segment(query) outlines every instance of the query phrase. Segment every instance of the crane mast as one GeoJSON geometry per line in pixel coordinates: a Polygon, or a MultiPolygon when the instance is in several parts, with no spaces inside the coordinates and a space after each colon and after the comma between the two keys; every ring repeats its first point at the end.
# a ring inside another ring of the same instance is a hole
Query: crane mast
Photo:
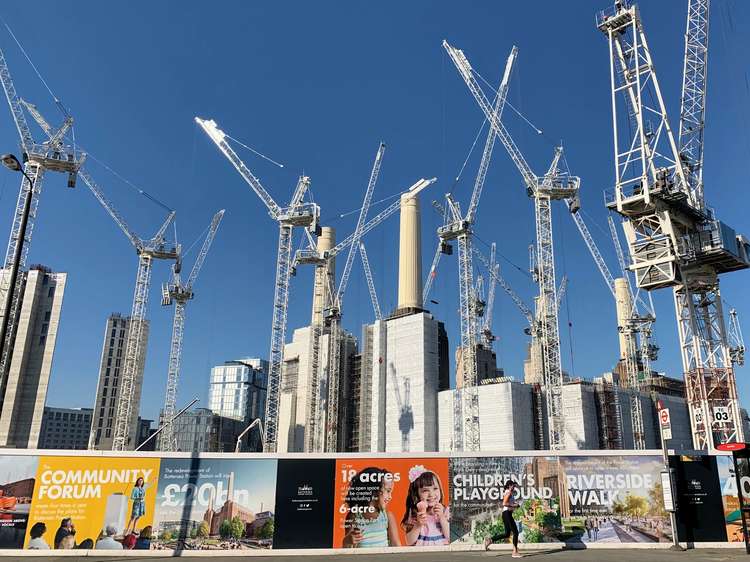
{"type": "Polygon", "coordinates": [[[597,26],[609,39],[615,163],[615,192],[608,199],[608,206],[623,215],[628,248],[637,286],[649,291],[670,286],[673,290],[694,448],[713,451],[718,444],[744,441],[734,370],[723,312],[719,283],[720,274],[750,267],[748,241],[716,218],[712,209],[705,204],[702,171],[709,5],[707,0],[690,0],[688,10],[680,126],[678,144],[671,129],[637,5],[622,0],[597,16],[597,26]]]}
{"type": "MultiPolygon", "coordinates": [[[[496,135],[490,127],[484,147],[468,208],[464,216],[461,212],[460,206],[449,193],[446,197],[446,223],[438,229],[438,237],[443,244],[456,239],[458,249],[459,301],[461,336],[460,354],[462,378],[456,389],[453,401],[454,445],[455,450],[479,451],[481,447],[479,416],[479,402],[477,374],[477,300],[474,294],[473,268],[471,235],[481,195],[494,148],[496,135]]],[[[509,81],[515,59],[515,53],[511,53],[506,62],[504,73],[491,112],[497,121],[501,117],[507,95],[509,81]]],[[[435,269],[440,255],[436,254],[434,264],[435,269]]]]}
{"type": "Polygon", "coordinates": [[[338,452],[338,425],[342,335],[341,320],[343,297],[347,287],[354,259],[356,255],[366,222],[366,218],[380,171],[385,150],[385,144],[381,142],[376,155],[355,229],[340,282],[332,303],[332,307],[327,315],[330,320],[330,327],[328,365],[328,396],[326,404],[326,411],[327,421],[325,431],[325,449],[329,452],[338,452]]]}
{"type": "Polygon", "coordinates": [[[23,274],[29,250],[45,173],[49,171],[67,174],[69,187],[75,187],[76,174],[87,155],[63,143],[63,137],[72,124],[72,117],[68,116],[57,130],[52,129],[33,106],[25,104],[16,91],[4,53],[0,49],[0,79],[19,138],[24,171],[16,204],[3,267],[5,272],[0,283],[0,300],[2,304],[3,320],[0,336],[0,402],[4,396],[16,332],[23,284],[23,274]],[[27,123],[24,106],[39,123],[48,139],[42,142],[36,142],[27,123]]]}
{"type": "Polygon", "coordinates": [[[180,371],[186,307],[188,301],[194,298],[193,286],[202,267],[224,214],[226,210],[221,210],[214,215],[203,243],[195,262],[186,282],[182,282],[180,273],[181,267],[181,256],[173,266],[173,274],[172,283],[165,285],[162,290],[163,297],[162,306],[168,306],[174,302],[175,306],[167,378],[163,416],[165,423],[161,437],[161,451],[176,451],[174,428],[172,421],[175,417],[177,392],[180,371]]]}
{"type": "MultiPolygon", "coordinates": [[[[443,45],[489,123],[492,130],[501,141],[524,181],[528,194],[534,202],[536,228],[537,276],[539,288],[538,309],[542,339],[545,397],[549,421],[549,445],[552,450],[565,448],[565,436],[562,403],[562,389],[563,379],[560,354],[560,345],[555,276],[554,251],[552,232],[552,200],[576,199],[581,179],[560,170],[558,165],[562,154],[562,148],[557,148],[552,163],[544,176],[536,176],[503,124],[493,113],[491,105],[474,76],[472,66],[462,51],[443,41],[443,45]]],[[[517,50],[514,46],[509,57],[515,59],[517,50]]]]}
{"type": "Polygon", "coordinates": [[[376,321],[382,321],[382,316],[372,273],[370,266],[369,259],[365,248],[364,243],[360,242],[359,246],[359,250],[363,268],[366,279],[376,321]]]}
{"type": "Polygon", "coordinates": [[[287,322],[287,311],[289,296],[289,286],[292,269],[292,236],[294,227],[304,228],[317,234],[319,230],[319,208],[316,204],[303,201],[310,184],[310,177],[300,176],[289,205],[285,208],[280,207],[226,141],[226,135],[213,120],[206,120],[196,117],[196,121],[265,205],[272,219],[278,223],[279,231],[274,289],[273,311],[269,360],[269,369],[263,445],[265,452],[276,452],[278,441],[278,426],[281,374],[287,322]]]}

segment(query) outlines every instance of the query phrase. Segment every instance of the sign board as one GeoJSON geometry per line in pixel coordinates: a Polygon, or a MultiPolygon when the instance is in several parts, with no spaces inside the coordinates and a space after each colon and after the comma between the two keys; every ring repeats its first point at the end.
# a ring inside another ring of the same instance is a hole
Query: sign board
{"type": "Polygon", "coordinates": [[[694,424],[699,424],[703,423],[703,413],[701,408],[694,408],[693,413],[694,424]]]}
{"type": "Polygon", "coordinates": [[[661,480],[664,506],[666,511],[675,511],[673,498],[672,491],[670,473],[666,471],[660,472],[661,480]]]}
{"type": "Polygon", "coordinates": [[[670,424],[670,412],[668,408],[664,408],[664,409],[659,410],[659,417],[662,427],[671,425],[670,424]]]}
{"type": "Polygon", "coordinates": [[[736,443],[725,443],[719,444],[716,448],[716,450],[728,452],[737,451],[747,448],[745,443],[740,443],[734,442],[736,443]]]}
{"type": "Polygon", "coordinates": [[[668,408],[661,408],[658,413],[661,428],[662,438],[664,440],[672,439],[671,424],[670,412],[668,408]]]}
{"type": "Polygon", "coordinates": [[[722,406],[717,406],[713,408],[713,422],[728,422],[730,419],[730,412],[728,407],[722,406]]]}

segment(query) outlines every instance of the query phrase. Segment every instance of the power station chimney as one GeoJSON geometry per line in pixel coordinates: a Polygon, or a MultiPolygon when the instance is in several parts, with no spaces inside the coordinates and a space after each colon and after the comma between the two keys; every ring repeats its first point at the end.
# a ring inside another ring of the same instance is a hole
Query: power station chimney
{"type": "MultiPolygon", "coordinates": [[[[330,284],[330,280],[335,279],[335,258],[331,258],[329,264],[328,272],[325,267],[319,266],[315,268],[314,289],[312,308],[312,316],[311,323],[314,325],[323,321],[323,310],[330,305],[330,295],[326,288],[330,284]]],[[[322,227],[320,235],[317,240],[317,250],[321,254],[332,249],[335,245],[335,229],[331,227],[322,227]]]]}
{"type": "Polygon", "coordinates": [[[401,196],[400,205],[400,229],[398,302],[397,311],[414,311],[422,309],[422,282],[421,259],[421,227],[419,203],[417,196],[410,193],[401,196]]]}
{"type": "Polygon", "coordinates": [[[626,358],[628,353],[627,339],[624,332],[626,328],[632,312],[632,302],[628,283],[625,278],[617,278],[614,280],[615,290],[616,310],[619,335],[620,357],[621,360],[626,358]]]}

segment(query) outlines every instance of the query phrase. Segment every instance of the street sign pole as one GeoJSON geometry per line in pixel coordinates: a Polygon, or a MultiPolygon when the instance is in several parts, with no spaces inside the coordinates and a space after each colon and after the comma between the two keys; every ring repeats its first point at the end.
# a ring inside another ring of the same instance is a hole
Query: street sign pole
{"type": "Polygon", "coordinates": [[[677,523],[676,516],[677,504],[675,496],[674,471],[669,465],[669,460],[667,444],[667,440],[672,438],[669,408],[664,408],[660,399],[657,404],[661,433],[662,449],[664,468],[662,479],[663,492],[666,498],[667,491],[664,487],[665,479],[667,482],[670,502],[665,501],[665,506],[668,510],[670,515],[670,522],[672,530],[672,544],[669,550],[680,551],[686,550],[679,543],[677,531],[677,523]]]}

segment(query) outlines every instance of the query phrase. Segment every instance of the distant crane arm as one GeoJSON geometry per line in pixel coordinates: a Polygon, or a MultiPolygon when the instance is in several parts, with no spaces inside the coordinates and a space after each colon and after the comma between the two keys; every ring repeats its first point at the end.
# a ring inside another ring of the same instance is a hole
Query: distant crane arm
{"type": "MultiPolygon", "coordinates": [[[[484,114],[490,125],[507,150],[512,160],[521,174],[528,189],[536,191],[537,178],[502,122],[494,116],[492,106],[473,75],[471,65],[462,51],[453,47],[444,40],[443,45],[484,114]]],[[[509,64],[517,57],[517,49],[514,45],[509,56],[509,64]]]]}
{"type": "MultiPolygon", "coordinates": [[[[479,167],[466,216],[466,220],[471,224],[474,220],[485,181],[494,146],[496,136],[491,129],[488,134],[479,167]]],[[[507,95],[510,77],[516,56],[510,56],[507,60],[503,77],[496,97],[493,111],[494,119],[499,121],[503,111],[507,95]]]]}
{"type": "Polygon", "coordinates": [[[369,291],[376,320],[382,320],[382,316],[372,273],[370,266],[369,259],[366,252],[364,244],[360,241],[359,250],[361,259],[369,291]]]}
{"type": "Polygon", "coordinates": [[[492,277],[505,291],[511,298],[521,312],[526,318],[530,325],[534,326],[534,316],[532,312],[499,273],[499,268],[497,268],[493,271],[489,269],[489,261],[478,249],[474,248],[474,251],[479,258],[489,270],[492,277]]]}
{"type": "MultiPolygon", "coordinates": [[[[614,279],[601,254],[591,234],[580,213],[577,211],[570,211],[574,221],[599,270],[614,298],[615,295],[615,286],[614,279]]],[[[570,200],[565,200],[569,210],[571,209],[571,204],[570,200]]]]}
{"type": "Polygon", "coordinates": [[[222,209],[213,216],[208,232],[198,255],[186,283],[186,288],[190,291],[197,277],[200,272],[208,252],[212,244],[221,221],[226,210],[222,209]]]}
{"type": "MultiPolygon", "coordinates": [[[[400,199],[399,199],[368,221],[363,227],[360,237],[362,237],[393,214],[400,209],[400,199]]],[[[401,197],[413,197],[430,185],[436,182],[437,178],[421,179],[411,186],[408,191],[404,192],[401,197]]],[[[350,246],[354,241],[354,232],[328,252],[328,257],[334,257],[344,249],[350,246]]]]}
{"type": "Polygon", "coordinates": [[[360,249],[359,244],[374,190],[380,170],[385,149],[385,144],[381,142],[378,148],[373,165],[356,226],[352,236],[352,240],[350,245],[341,279],[335,298],[335,303],[340,307],[340,302],[346,289],[351,272],[356,252],[360,249]]]}
{"type": "Polygon", "coordinates": [[[423,307],[428,301],[430,292],[437,274],[437,268],[441,258],[443,246],[442,240],[438,240],[438,244],[428,274],[427,279],[425,282],[423,292],[423,307]]]}
{"type": "Polygon", "coordinates": [[[133,246],[137,249],[142,247],[143,243],[139,237],[133,231],[122,216],[113,205],[106,197],[98,185],[85,168],[79,168],[78,173],[95,197],[127,237],[133,246]]]}
{"type": "Polygon", "coordinates": [[[21,101],[15,89],[12,79],[3,51],[0,49],[0,78],[14,121],[16,127],[19,134],[21,147],[25,152],[29,152],[34,143],[34,141],[21,105],[21,101]]]}
{"type": "Polygon", "coordinates": [[[257,178],[244,163],[226,141],[226,135],[217,125],[215,121],[211,120],[205,120],[195,116],[195,121],[200,125],[209,137],[227,158],[266,206],[268,208],[270,216],[276,221],[282,213],[282,209],[265,189],[257,178]]]}

